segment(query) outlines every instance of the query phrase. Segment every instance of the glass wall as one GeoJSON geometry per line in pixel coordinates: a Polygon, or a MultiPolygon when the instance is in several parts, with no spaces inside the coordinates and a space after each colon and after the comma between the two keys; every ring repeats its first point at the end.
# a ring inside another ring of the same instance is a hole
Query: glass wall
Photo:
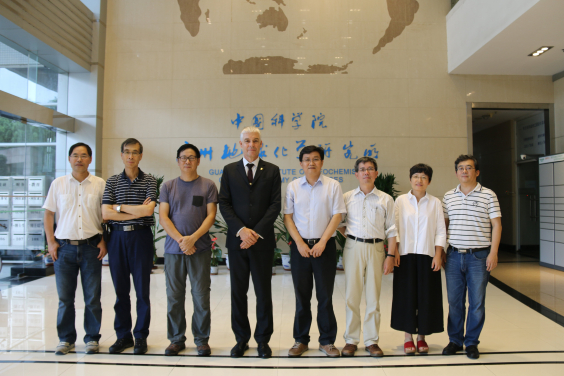
{"type": "MultiPolygon", "coordinates": [[[[0,255],[6,266],[11,266],[10,278],[28,274],[31,269],[46,268],[42,253],[46,244],[43,223],[44,210],[41,208],[50,185],[56,176],[57,154],[59,152],[59,160],[66,157],[66,133],[57,129],[39,124],[32,124],[13,116],[4,113],[0,118],[0,255]]],[[[1,274],[6,277],[6,270],[1,274]]]]}
{"type": "Polygon", "coordinates": [[[41,59],[36,55],[24,49],[10,41],[0,36],[0,90],[49,108],[64,114],[68,113],[68,101],[67,97],[68,87],[68,73],[41,59]]]}

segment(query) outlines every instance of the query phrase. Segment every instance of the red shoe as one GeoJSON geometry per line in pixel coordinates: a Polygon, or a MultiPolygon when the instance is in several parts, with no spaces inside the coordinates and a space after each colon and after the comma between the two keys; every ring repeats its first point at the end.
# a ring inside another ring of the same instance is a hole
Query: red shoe
{"type": "Polygon", "coordinates": [[[428,353],[429,349],[428,345],[424,340],[421,340],[417,341],[417,352],[424,354],[428,353]]]}
{"type": "Polygon", "coordinates": [[[409,341],[404,343],[404,353],[407,355],[411,355],[415,354],[416,348],[415,350],[415,345],[413,341],[409,341]]]}

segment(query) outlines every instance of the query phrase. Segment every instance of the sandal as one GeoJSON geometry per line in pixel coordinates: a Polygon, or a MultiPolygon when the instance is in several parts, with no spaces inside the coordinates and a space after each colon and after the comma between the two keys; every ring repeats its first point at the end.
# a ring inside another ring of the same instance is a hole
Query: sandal
{"type": "Polygon", "coordinates": [[[425,354],[428,353],[429,349],[428,345],[425,340],[421,340],[417,341],[417,352],[425,354]]]}
{"type": "Polygon", "coordinates": [[[409,341],[404,343],[404,353],[407,355],[411,355],[415,354],[416,351],[414,342],[413,341],[409,341]]]}

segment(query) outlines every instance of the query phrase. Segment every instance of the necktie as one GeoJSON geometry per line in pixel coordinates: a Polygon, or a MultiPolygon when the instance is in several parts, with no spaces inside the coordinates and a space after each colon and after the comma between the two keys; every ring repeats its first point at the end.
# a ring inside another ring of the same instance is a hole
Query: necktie
{"type": "Polygon", "coordinates": [[[252,163],[248,163],[250,164],[247,164],[248,169],[248,173],[247,175],[249,183],[252,183],[253,179],[253,173],[252,169],[254,166],[254,164],[252,163]]]}

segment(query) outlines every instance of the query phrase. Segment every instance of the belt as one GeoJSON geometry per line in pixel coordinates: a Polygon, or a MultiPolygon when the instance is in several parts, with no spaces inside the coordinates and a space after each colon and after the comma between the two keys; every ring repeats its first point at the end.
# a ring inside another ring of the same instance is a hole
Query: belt
{"type": "Polygon", "coordinates": [[[66,243],[70,245],[78,246],[79,245],[83,245],[88,243],[96,238],[101,236],[101,234],[97,234],[87,239],[80,240],[60,239],[59,240],[66,243]]]}
{"type": "Polygon", "coordinates": [[[375,243],[379,243],[383,241],[382,239],[377,239],[379,238],[373,239],[367,239],[359,238],[349,234],[347,237],[356,241],[360,242],[373,244],[375,243]]]}
{"type": "Polygon", "coordinates": [[[141,230],[149,227],[150,226],[140,225],[110,225],[111,230],[114,231],[132,231],[141,230]]]}
{"type": "Polygon", "coordinates": [[[450,244],[450,248],[454,250],[453,251],[463,254],[470,253],[468,254],[472,254],[475,252],[486,250],[488,250],[491,248],[489,247],[475,248],[465,249],[457,248],[451,245],[450,244]]]}
{"type": "Polygon", "coordinates": [[[320,240],[320,238],[316,239],[302,239],[304,242],[310,246],[312,246],[319,242],[320,240]]]}

